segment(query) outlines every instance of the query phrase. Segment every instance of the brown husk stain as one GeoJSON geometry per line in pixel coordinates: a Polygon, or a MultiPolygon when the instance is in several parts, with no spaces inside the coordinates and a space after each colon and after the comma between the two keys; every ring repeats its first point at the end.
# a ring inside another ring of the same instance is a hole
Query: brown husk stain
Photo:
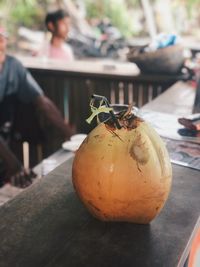
{"type": "Polygon", "coordinates": [[[149,151],[147,146],[146,146],[144,141],[142,141],[141,136],[142,135],[138,135],[134,142],[131,146],[130,150],[129,151],[130,156],[135,160],[136,160],[139,165],[139,163],[143,165],[144,165],[148,162],[149,158],[149,151]],[[136,149],[140,151],[140,155],[137,154],[136,149]]]}

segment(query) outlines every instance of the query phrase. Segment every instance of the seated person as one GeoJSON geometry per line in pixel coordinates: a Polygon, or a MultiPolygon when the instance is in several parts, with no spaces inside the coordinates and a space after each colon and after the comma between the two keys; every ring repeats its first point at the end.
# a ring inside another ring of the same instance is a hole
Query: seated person
{"type": "Polygon", "coordinates": [[[67,122],[64,121],[59,111],[49,98],[45,96],[42,90],[30,74],[17,59],[6,54],[7,42],[7,35],[5,30],[0,26],[0,181],[1,185],[7,182],[13,182],[14,185],[21,187],[25,187],[30,184],[33,176],[32,170],[25,170],[22,165],[9,148],[7,144],[4,136],[1,131],[5,125],[9,125],[12,127],[16,112],[16,102],[31,103],[56,127],[63,133],[65,139],[69,139],[73,131],[67,122]]]}
{"type": "Polygon", "coordinates": [[[73,52],[70,46],[65,42],[68,36],[70,25],[70,19],[69,14],[65,11],[61,9],[47,14],[45,21],[45,26],[46,24],[47,29],[51,34],[51,38],[50,43],[47,44],[42,47],[38,54],[40,56],[47,56],[47,58],[58,59],[66,61],[70,61],[74,60],[74,57],[73,52]]]}

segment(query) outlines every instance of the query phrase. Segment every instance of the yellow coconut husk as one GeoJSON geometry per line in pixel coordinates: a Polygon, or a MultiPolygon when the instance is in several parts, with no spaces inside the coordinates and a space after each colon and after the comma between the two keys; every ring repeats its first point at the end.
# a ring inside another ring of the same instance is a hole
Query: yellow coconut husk
{"type": "Polygon", "coordinates": [[[72,173],[74,187],[81,200],[90,212],[96,217],[105,221],[123,221],[146,224],[150,222],[162,209],[166,201],[170,191],[172,176],[172,170],[170,160],[164,143],[154,129],[147,123],[135,116],[129,117],[129,119],[121,118],[119,121],[123,128],[119,129],[108,123],[101,123],[88,135],[76,153],[73,164],[72,173]]]}

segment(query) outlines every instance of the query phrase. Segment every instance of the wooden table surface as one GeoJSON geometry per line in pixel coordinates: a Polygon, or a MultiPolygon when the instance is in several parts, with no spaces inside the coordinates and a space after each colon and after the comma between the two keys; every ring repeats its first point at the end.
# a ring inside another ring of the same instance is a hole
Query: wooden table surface
{"type": "Polygon", "coordinates": [[[167,113],[174,114],[182,116],[186,116],[192,114],[195,96],[196,91],[194,87],[192,87],[188,82],[184,82],[181,81],[177,82],[167,90],[163,93],[150,102],[143,106],[141,110],[145,110],[145,109],[167,113]]]}
{"type": "Polygon", "coordinates": [[[71,168],[74,155],[66,153],[68,160],[44,178],[40,180],[0,208],[0,267],[7,267],[75,267],[111,266],[162,267],[168,267],[183,266],[190,249],[191,242],[200,224],[200,180],[198,171],[179,166],[173,164],[173,179],[172,190],[165,206],[156,219],[149,225],[140,225],[128,223],[107,223],[98,221],[89,214],[80,201],[74,191],[71,180],[71,168]]]}
{"type": "Polygon", "coordinates": [[[200,208],[200,187],[199,172],[178,166],[173,166],[173,181],[172,190],[165,206],[158,217],[149,225],[140,225],[128,223],[107,223],[98,221],[89,214],[80,201],[74,191],[71,180],[71,169],[73,157],[51,173],[15,198],[0,208],[0,264],[1,267],[66,267],[85,266],[90,267],[97,266],[101,267],[116,266],[169,267],[182,266],[187,256],[190,247],[191,237],[195,233],[200,222],[198,220],[200,208]]]}

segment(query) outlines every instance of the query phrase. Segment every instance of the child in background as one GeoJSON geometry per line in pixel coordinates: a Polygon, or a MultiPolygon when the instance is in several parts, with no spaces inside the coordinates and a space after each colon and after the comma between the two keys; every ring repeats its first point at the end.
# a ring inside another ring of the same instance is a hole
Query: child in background
{"type": "Polygon", "coordinates": [[[38,55],[41,56],[46,56],[47,58],[64,60],[65,61],[70,61],[74,60],[74,55],[72,50],[70,46],[65,42],[68,36],[70,25],[70,19],[69,14],[65,11],[61,9],[56,11],[48,13],[46,16],[45,20],[45,24],[47,28],[47,29],[51,34],[51,39],[49,44],[43,46],[38,55]]]}

